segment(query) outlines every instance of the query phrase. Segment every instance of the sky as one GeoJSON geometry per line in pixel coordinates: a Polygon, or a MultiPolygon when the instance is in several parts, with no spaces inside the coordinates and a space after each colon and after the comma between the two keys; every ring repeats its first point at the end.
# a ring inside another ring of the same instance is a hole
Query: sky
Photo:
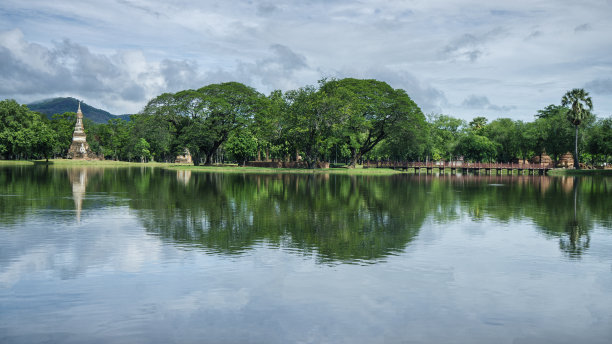
{"type": "Polygon", "coordinates": [[[11,98],[23,103],[59,96],[71,96],[115,114],[138,113],[150,99],[163,93],[198,88],[213,83],[239,81],[267,95],[276,88],[284,91],[318,83],[323,78],[373,78],[405,90],[425,114],[440,113],[469,120],[477,116],[531,121],[539,110],[550,104],[559,104],[564,93],[574,88],[583,88],[590,93],[596,114],[603,118],[612,114],[612,0],[530,0],[498,1],[464,0],[458,1],[418,0],[356,1],[334,0],[238,1],[128,0],[3,0],[0,4],[0,99],[11,98]]]}

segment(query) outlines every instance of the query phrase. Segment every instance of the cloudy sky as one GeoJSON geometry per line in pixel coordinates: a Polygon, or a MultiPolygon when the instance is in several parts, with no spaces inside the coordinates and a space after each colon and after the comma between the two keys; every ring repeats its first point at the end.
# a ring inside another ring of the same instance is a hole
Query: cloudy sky
{"type": "Polygon", "coordinates": [[[160,94],[227,81],[243,82],[266,94],[275,89],[288,90],[311,84],[324,77],[374,78],[406,90],[425,113],[443,113],[467,119],[483,115],[490,119],[505,117],[530,121],[537,110],[549,104],[559,104],[563,94],[573,88],[584,88],[591,94],[596,112],[600,117],[612,115],[612,0],[530,0],[498,1],[376,0],[196,1],[170,0],[3,0],[0,4],[0,99],[13,98],[22,103],[58,96],[72,96],[116,114],[139,112],[148,100],[160,94]]]}

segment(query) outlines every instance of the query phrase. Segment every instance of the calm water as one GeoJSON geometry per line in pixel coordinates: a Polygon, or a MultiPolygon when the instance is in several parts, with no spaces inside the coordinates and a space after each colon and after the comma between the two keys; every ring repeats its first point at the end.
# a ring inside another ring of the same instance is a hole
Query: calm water
{"type": "Polygon", "coordinates": [[[37,167],[0,168],[0,343],[9,343],[445,343],[611,343],[612,337],[612,178],[580,178],[400,175],[383,177],[327,175],[255,175],[176,172],[148,168],[126,169],[68,169],[37,167]]]}

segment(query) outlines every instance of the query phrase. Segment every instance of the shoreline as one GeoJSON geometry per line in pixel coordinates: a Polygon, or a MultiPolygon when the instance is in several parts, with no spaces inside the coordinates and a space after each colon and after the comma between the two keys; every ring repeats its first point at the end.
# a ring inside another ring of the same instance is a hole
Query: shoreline
{"type": "Polygon", "coordinates": [[[558,168],[552,170],[548,172],[548,175],[553,176],[612,176],[612,169],[579,169],[581,170],[569,169],[558,168]]]}
{"type": "MultiPolygon", "coordinates": [[[[191,164],[170,163],[156,162],[131,162],[108,160],[80,160],[58,159],[49,159],[49,161],[41,160],[0,160],[0,166],[41,166],[64,167],[80,166],[95,167],[157,167],[169,170],[199,172],[236,173],[269,174],[334,174],[357,175],[384,175],[407,174],[416,174],[410,170],[410,172],[385,168],[362,168],[361,166],[351,169],[343,167],[336,168],[316,169],[279,168],[257,167],[242,167],[237,165],[207,166],[195,166],[191,164]]],[[[587,169],[579,170],[558,168],[550,170],[547,175],[550,176],[612,176],[612,169],[587,169]]],[[[506,172],[501,175],[508,175],[506,172]]],[[[450,171],[445,173],[450,175],[450,171]]]]}

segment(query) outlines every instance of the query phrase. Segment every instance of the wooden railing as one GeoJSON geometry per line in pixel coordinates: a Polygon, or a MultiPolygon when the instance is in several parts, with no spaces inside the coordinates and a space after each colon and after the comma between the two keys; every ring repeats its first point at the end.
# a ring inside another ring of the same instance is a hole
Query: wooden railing
{"type": "Polygon", "coordinates": [[[367,168],[425,168],[430,169],[434,168],[445,169],[449,168],[454,169],[459,169],[463,168],[470,169],[529,169],[551,169],[552,167],[547,164],[529,164],[507,163],[468,163],[446,162],[419,162],[397,161],[365,161],[363,166],[367,168]]]}

